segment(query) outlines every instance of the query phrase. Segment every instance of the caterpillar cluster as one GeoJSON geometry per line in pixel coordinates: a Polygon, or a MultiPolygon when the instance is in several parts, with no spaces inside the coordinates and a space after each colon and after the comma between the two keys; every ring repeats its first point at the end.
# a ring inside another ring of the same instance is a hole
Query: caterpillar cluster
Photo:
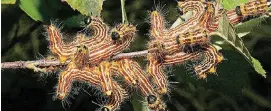
{"type": "Polygon", "coordinates": [[[59,27],[53,24],[46,27],[47,35],[49,39],[49,48],[53,56],[60,60],[61,63],[69,62],[64,69],[63,65],[51,67],[43,67],[35,68],[39,71],[53,71],[59,68],[63,69],[60,73],[57,87],[56,96],[59,100],[65,101],[69,96],[72,90],[72,86],[73,82],[78,81],[87,83],[101,91],[108,99],[99,110],[106,111],[114,111],[119,109],[122,102],[129,98],[131,89],[136,89],[141,93],[148,105],[149,109],[156,111],[166,111],[166,106],[162,97],[169,92],[169,84],[167,76],[164,71],[164,68],[175,64],[182,64],[187,61],[202,59],[199,63],[193,66],[193,69],[198,78],[205,79],[208,73],[216,73],[216,67],[223,59],[222,55],[210,42],[210,33],[216,31],[218,27],[218,20],[225,12],[232,26],[242,22],[251,16],[266,15],[270,1],[266,0],[262,0],[252,1],[243,5],[238,6],[232,10],[223,10],[217,3],[204,0],[182,0],[177,2],[180,15],[189,11],[193,11],[193,16],[183,23],[173,28],[165,28],[165,18],[157,11],[152,11],[150,17],[150,22],[151,26],[150,33],[151,40],[148,44],[148,52],[147,56],[148,64],[145,71],[136,61],[126,58],[115,60],[110,59],[115,55],[120,53],[128,47],[135,37],[136,31],[136,27],[131,24],[120,24],[110,29],[99,17],[91,17],[88,21],[89,23],[85,29],[86,33],[91,30],[92,34],[90,38],[88,34],[81,32],[77,33],[75,39],[71,42],[67,43],[63,42],[63,36],[59,27]],[[121,82],[113,77],[120,78],[121,82]]]}
{"type": "Polygon", "coordinates": [[[189,11],[193,12],[193,16],[187,20],[183,23],[175,27],[171,28],[165,28],[165,20],[163,16],[156,10],[151,12],[150,19],[151,28],[150,31],[151,39],[148,45],[148,51],[149,49],[148,58],[149,63],[148,67],[148,71],[153,78],[154,83],[158,85],[158,92],[162,95],[166,94],[168,89],[167,75],[162,71],[162,67],[170,66],[176,64],[182,64],[186,61],[195,60],[199,60],[200,62],[193,66],[193,70],[197,77],[201,79],[205,79],[208,73],[216,73],[216,68],[219,63],[223,60],[223,56],[210,42],[210,38],[209,34],[212,32],[217,31],[219,23],[218,22],[219,18],[225,13],[228,18],[229,22],[233,25],[235,25],[249,19],[250,16],[268,15],[268,8],[270,5],[270,0],[262,0],[252,1],[236,7],[235,9],[229,10],[224,10],[218,3],[205,0],[179,0],[178,3],[179,14],[181,15],[189,11]]]}

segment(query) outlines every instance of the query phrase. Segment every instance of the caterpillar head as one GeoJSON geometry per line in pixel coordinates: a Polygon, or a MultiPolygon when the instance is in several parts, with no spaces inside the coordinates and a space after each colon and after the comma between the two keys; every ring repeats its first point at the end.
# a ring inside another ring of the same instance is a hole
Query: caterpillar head
{"type": "Polygon", "coordinates": [[[124,42],[125,40],[129,40],[129,41],[133,40],[134,37],[136,32],[136,27],[134,25],[130,24],[120,24],[118,25],[114,28],[111,30],[111,35],[110,35],[112,40],[116,42],[124,42]]]}

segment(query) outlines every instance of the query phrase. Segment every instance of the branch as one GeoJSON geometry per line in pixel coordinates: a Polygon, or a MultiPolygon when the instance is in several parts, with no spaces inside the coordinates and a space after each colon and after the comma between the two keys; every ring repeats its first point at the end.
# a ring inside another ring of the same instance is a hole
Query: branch
{"type": "MultiPolygon", "coordinates": [[[[1,63],[1,68],[4,69],[11,69],[24,68],[28,68],[32,66],[42,66],[40,67],[52,66],[65,65],[69,63],[71,61],[67,61],[63,64],[61,64],[59,60],[54,61],[50,60],[42,59],[43,60],[29,61],[23,61],[7,62],[1,63]]],[[[143,51],[132,52],[128,53],[121,53],[116,55],[112,57],[112,60],[115,60],[125,58],[130,58],[146,56],[148,52],[147,50],[143,50],[143,51]]]]}

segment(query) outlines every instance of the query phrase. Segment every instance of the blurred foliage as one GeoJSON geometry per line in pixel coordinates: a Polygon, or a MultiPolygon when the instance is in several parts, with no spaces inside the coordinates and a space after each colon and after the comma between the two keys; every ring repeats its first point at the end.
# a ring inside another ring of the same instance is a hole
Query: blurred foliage
{"type": "MultiPolygon", "coordinates": [[[[242,55],[221,38],[214,38],[214,42],[223,48],[221,51],[227,60],[218,65],[217,75],[211,75],[205,80],[198,80],[186,70],[190,68],[188,64],[184,65],[171,67],[167,69],[170,81],[177,81],[177,84],[171,84],[172,90],[168,97],[165,97],[170,111],[184,111],[197,110],[201,111],[205,110],[210,111],[262,111],[270,109],[271,95],[271,78],[270,74],[271,70],[271,38],[271,18],[262,17],[244,23],[237,26],[235,30],[237,35],[242,38],[244,44],[251,54],[251,55],[259,60],[266,71],[266,79],[257,74],[242,55]]],[[[84,17],[81,10],[87,10],[77,5],[82,2],[73,2],[75,6],[69,6],[70,2],[63,2],[60,0],[17,0],[15,5],[7,5],[13,0],[2,0],[1,2],[7,4],[1,5],[2,27],[1,62],[24,60],[34,60],[44,58],[48,52],[46,36],[42,35],[44,31],[43,26],[57,19],[64,27],[63,31],[66,38],[72,38],[75,32],[82,30],[84,17]]],[[[60,101],[53,101],[52,97],[55,91],[54,87],[57,82],[57,76],[53,74],[49,75],[34,73],[33,71],[24,69],[16,70],[2,70],[2,74],[1,78],[2,84],[2,110],[36,110],[53,111],[57,110],[61,111],[94,110],[99,106],[92,103],[92,100],[96,102],[99,97],[95,96],[96,92],[90,89],[83,90],[81,94],[71,100],[71,106],[62,106],[60,101]]],[[[136,39],[131,45],[130,49],[125,52],[144,50],[148,40],[148,35],[149,25],[147,20],[149,12],[157,7],[163,10],[169,25],[172,24],[178,17],[176,9],[176,2],[173,0],[159,0],[161,2],[149,0],[126,0],[126,9],[128,21],[137,25],[138,35],[136,39]]],[[[121,22],[122,17],[121,10],[121,4],[119,0],[96,0],[101,2],[103,8],[101,15],[106,23],[113,26],[121,22]]],[[[128,110],[139,109],[141,101],[139,96],[129,102],[124,103],[121,110],[126,111],[128,110]]],[[[248,0],[224,0],[223,2],[225,7],[231,8],[248,0]]],[[[141,64],[146,64],[145,58],[136,58],[141,64]]],[[[86,15],[89,15],[90,9],[86,15]]],[[[85,0],[88,1],[96,1],[94,0],[85,0]]]]}

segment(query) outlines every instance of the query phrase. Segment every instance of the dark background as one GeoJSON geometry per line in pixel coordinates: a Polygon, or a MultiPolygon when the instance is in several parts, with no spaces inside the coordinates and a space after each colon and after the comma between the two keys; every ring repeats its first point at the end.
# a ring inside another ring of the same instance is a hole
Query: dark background
{"type": "MultiPolygon", "coordinates": [[[[252,32],[244,38],[245,43],[252,55],[260,61],[267,74],[266,79],[256,73],[246,60],[238,52],[231,48],[226,48],[221,50],[226,60],[219,64],[217,71],[217,75],[209,75],[206,80],[199,80],[188,72],[183,65],[170,67],[165,71],[172,75],[176,75],[168,78],[171,81],[177,81],[180,83],[171,85],[172,89],[170,93],[171,98],[165,96],[169,110],[174,111],[180,110],[185,111],[195,110],[222,111],[265,111],[271,108],[271,56],[271,17],[262,22],[258,22],[253,28],[252,32]]],[[[16,5],[2,5],[1,12],[2,31],[1,56],[2,62],[24,60],[22,61],[41,59],[47,56],[48,50],[48,43],[44,34],[43,25],[51,23],[48,21],[58,19],[64,26],[63,32],[66,33],[68,38],[78,31],[82,30],[82,27],[78,27],[77,23],[82,20],[77,19],[75,20],[69,18],[79,15],[78,11],[73,11],[67,4],[59,0],[54,4],[58,7],[46,17],[51,18],[42,22],[35,21],[31,18],[16,5]]],[[[26,110],[57,111],[75,111],[79,110],[86,111],[92,111],[99,107],[91,102],[97,102],[98,97],[95,91],[85,87],[85,91],[81,90],[79,95],[70,100],[71,105],[62,107],[61,101],[52,99],[54,95],[57,78],[56,74],[45,74],[35,73],[31,70],[25,69],[1,69],[1,96],[2,110],[7,111],[26,110]]],[[[157,6],[162,6],[165,13],[168,24],[172,24],[176,20],[178,16],[176,8],[177,3],[173,0],[161,0],[155,3],[151,0],[126,0],[126,9],[129,22],[137,25],[137,37],[127,52],[144,50],[148,40],[148,35],[149,25],[147,20],[149,12],[157,6]]],[[[111,26],[121,22],[121,12],[119,0],[105,0],[103,7],[102,16],[105,22],[111,26]]],[[[121,110],[133,110],[132,103],[128,101],[122,105],[121,110]]],[[[137,59],[141,64],[146,64],[145,58],[139,58],[137,59]]],[[[50,7],[50,1],[44,0],[44,6],[50,7]]],[[[139,103],[139,100],[134,99],[133,103],[139,103]]]]}

